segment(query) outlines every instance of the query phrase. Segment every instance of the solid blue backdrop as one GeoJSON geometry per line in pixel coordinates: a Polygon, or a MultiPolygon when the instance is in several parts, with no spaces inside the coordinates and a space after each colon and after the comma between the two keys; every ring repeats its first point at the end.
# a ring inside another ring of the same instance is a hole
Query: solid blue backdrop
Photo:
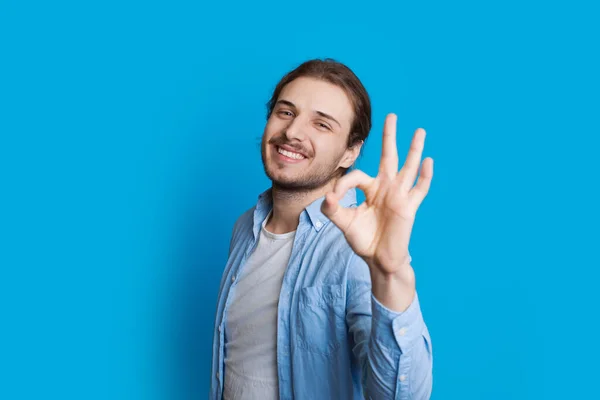
{"type": "Polygon", "coordinates": [[[425,153],[435,159],[435,175],[432,188],[418,215],[411,245],[422,307],[434,343],[434,399],[600,399],[597,377],[600,348],[598,344],[598,169],[596,158],[599,148],[598,9],[579,1],[560,2],[398,1],[360,3],[312,1],[203,3],[199,1],[20,2],[3,0],[0,8],[0,399],[187,399],[208,397],[214,306],[234,220],[269,186],[261,165],[259,143],[265,121],[265,104],[279,77],[306,59],[330,56],[349,65],[363,81],[372,98],[374,125],[358,167],[373,175],[378,168],[383,120],[388,111],[398,113],[398,150],[404,156],[414,129],[424,127],[428,133],[425,153]]]}

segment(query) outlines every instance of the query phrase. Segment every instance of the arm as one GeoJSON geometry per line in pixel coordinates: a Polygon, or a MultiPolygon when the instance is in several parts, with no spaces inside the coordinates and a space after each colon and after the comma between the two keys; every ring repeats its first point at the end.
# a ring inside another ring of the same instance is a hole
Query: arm
{"type": "Polygon", "coordinates": [[[363,366],[366,397],[377,399],[427,399],[431,391],[431,348],[426,328],[422,318],[415,286],[415,274],[410,262],[408,248],[416,213],[428,192],[433,175],[433,159],[427,158],[421,162],[425,136],[425,130],[416,129],[405,163],[398,172],[398,155],[396,145],[396,115],[389,114],[384,127],[382,156],[377,177],[373,178],[359,170],[354,170],[337,181],[333,191],[327,194],[321,210],[342,232],[356,256],[348,280],[348,294],[347,321],[355,342],[354,351],[363,366]],[[338,202],[346,192],[356,186],[365,193],[366,201],[357,207],[342,208],[338,202]]]}
{"type": "Polygon", "coordinates": [[[361,366],[363,387],[366,399],[409,399],[416,400],[429,399],[432,386],[432,348],[429,334],[421,313],[418,297],[416,293],[407,309],[402,312],[393,311],[383,305],[373,294],[368,265],[359,257],[354,256],[348,274],[348,303],[346,317],[353,346],[353,355],[361,366]]]}

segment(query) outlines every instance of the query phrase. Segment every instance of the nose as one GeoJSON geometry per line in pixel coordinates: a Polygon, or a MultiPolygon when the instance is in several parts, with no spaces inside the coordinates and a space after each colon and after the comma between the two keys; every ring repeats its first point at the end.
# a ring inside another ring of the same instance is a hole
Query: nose
{"type": "Polygon", "coordinates": [[[293,141],[294,139],[299,141],[303,141],[305,137],[304,131],[303,124],[300,118],[296,117],[287,125],[285,129],[284,134],[289,141],[293,141]]]}

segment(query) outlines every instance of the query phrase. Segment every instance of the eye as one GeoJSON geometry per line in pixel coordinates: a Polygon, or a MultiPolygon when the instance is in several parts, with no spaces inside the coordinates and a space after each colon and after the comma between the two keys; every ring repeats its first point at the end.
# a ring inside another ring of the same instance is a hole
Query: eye
{"type": "Polygon", "coordinates": [[[276,113],[279,115],[285,117],[293,117],[294,115],[291,111],[287,110],[280,110],[276,113]]]}
{"type": "Polygon", "coordinates": [[[322,122],[317,122],[317,127],[320,129],[324,129],[330,131],[331,131],[331,127],[328,125],[322,122]]]}

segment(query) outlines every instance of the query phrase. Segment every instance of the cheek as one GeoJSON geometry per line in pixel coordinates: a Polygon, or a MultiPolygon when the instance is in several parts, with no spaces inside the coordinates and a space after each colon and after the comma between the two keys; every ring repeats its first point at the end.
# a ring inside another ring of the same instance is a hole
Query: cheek
{"type": "Polygon", "coordinates": [[[268,140],[273,137],[274,130],[273,128],[273,124],[269,122],[267,122],[263,131],[263,140],[268,140]]]}
{"type": "Polygon", "coordinates": [[[280,123],[272,118],[268,120],[263,133],[263,139],[264,137],[267,141],[278,134],[278,132],[281,132],[282,128],[280,123]]]}
{"type": "Polygon", "coordinates": [[[338,154],[340,153],[340,147],[338,142],[329,138],[323,138],[314,143],[317,153],[319,153],[319,158],[322,160],[326,160],[334,158],[338,154]]]}

